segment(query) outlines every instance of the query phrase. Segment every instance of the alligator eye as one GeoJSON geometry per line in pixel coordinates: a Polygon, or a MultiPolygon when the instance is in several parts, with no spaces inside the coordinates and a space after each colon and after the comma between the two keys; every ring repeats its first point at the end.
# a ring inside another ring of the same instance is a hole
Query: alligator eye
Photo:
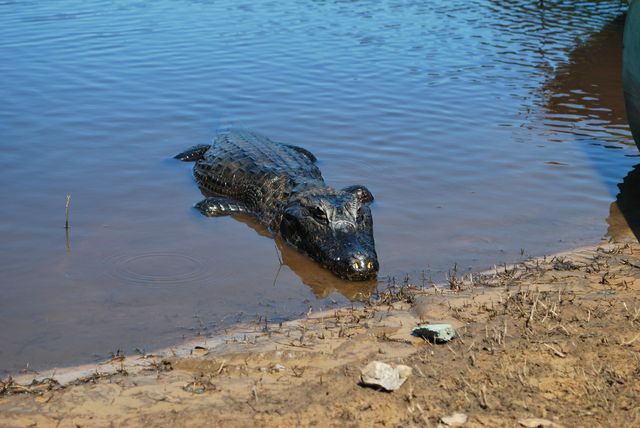
{"type": "Polygon", "coordinates": [[[315,220],[322,224],[328,224],[328,219],[325,212],[320,208],[319,207],[315,207],[309,211],[311,212],[311,213],[315,220]]]}

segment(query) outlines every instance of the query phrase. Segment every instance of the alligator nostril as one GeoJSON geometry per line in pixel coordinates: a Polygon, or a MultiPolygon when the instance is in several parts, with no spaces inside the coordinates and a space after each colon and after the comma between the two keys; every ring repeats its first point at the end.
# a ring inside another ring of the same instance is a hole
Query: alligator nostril
{"type": "Polygon", "coordinates": [[[376,268],[375,260],[362,254],[355,254],[349,257],[349,267],[353,272],[362,273],[372,271],[376,268]]]}
{"type": "Polygon", "coordinates": [[[375,257],[372,257],[366,254],[355,252],[343,258],[344,262],[342,265],[343,273],[346,278],[352,280],[364,280],[375,276],[378,270],[378,263],[375,257]]]}

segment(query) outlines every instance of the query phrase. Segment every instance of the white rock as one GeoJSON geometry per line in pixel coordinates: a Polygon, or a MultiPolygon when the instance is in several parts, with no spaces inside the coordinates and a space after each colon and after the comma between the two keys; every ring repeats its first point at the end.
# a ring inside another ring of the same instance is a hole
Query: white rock
{"type": "Polygon", "coordinates": [[[464,425],[467,421],[468,418],[466,414],[462,413],[455,413],[449,416],[443,417],[442,416],[441,421],[442,423],[449,427],[458,427],[464,425]]]}
{"type": "Polygon", "coordinates": [[[406,380],[412,373],[412,368],[408,366],[404,365],[398,365],[397,364],[396,369],[398,372],[400,379],[402,379],[406,380]]]}
{"type": "Polygon", "coordinates": [[[363,384],[371,386],[377,386],[389,391],[397,390],[406,380],[410,376],[412,371],[411,367],[403,365],[399,365],[394,368],[390,365],[379,361],[373,361],[364,368],[361,373],[361,379],[363,384]]]}

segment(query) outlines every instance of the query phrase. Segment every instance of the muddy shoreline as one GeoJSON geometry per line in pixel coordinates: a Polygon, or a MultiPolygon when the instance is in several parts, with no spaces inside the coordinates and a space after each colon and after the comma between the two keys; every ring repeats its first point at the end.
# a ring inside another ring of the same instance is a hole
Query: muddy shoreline
{"type": "Polygon", "coordinates": [[[640,422],[640,334],[640,247],[637,243],[613,244],[604,242],[598,246],[526,261],[480,274],[450,277],[446,287],[419,287],[408,284],[387,290],[374,305],[308,314],[306,318],[280,324],[258,323],[241,325],[222,336],[142,355],[116,356],[106,363],[6,378],[0,385],[0,424],[4,426],[245,426],[251,424],[275,426],[436,426],[453,413],[465,413],[468,426],[573,426],[577,425],[630,426],[640,422]],[[393,394],[359,386],[360,369],[373,360],[409,365],[414,371],[405,384],[393,394]],[[410,329],[420,321],[449,322],[455,326],[460,336],[445,345],[435,345],[410,335],[410,329]]]}

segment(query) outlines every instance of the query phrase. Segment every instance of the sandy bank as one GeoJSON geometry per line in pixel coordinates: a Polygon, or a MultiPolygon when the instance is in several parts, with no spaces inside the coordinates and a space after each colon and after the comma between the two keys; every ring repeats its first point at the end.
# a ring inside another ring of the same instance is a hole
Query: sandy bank
{"type": "Polygon", "coordinates": [[[25,375],[0,382],[0,425],[5,426],[392,426],[437,426],[443,417],[459,412],[467,414],[466,426],[537,426],[574,426],[578,425],[631,426],[640,422],[640,246],[607,244],[552,257],[534,259],[487,273],[449,279],[454,290],[430,287],[425,290],[409,286],[389,290],[371,307],[341,309],[282,324],[259,323],[240,326],[224,336],[164,350],[149,355],[119,356],[104,364],[40,373],[32,385],[33,375],[25,375]],[[413,374],[400,389],[390,394],[359,386],[360,369],[373,360],[405,364],[413,368],[413,374]],[[444,345],[435,345],[410,335],[411,328],[421,320],[450,322],[457,328],[460,337],[444,345]]]}

